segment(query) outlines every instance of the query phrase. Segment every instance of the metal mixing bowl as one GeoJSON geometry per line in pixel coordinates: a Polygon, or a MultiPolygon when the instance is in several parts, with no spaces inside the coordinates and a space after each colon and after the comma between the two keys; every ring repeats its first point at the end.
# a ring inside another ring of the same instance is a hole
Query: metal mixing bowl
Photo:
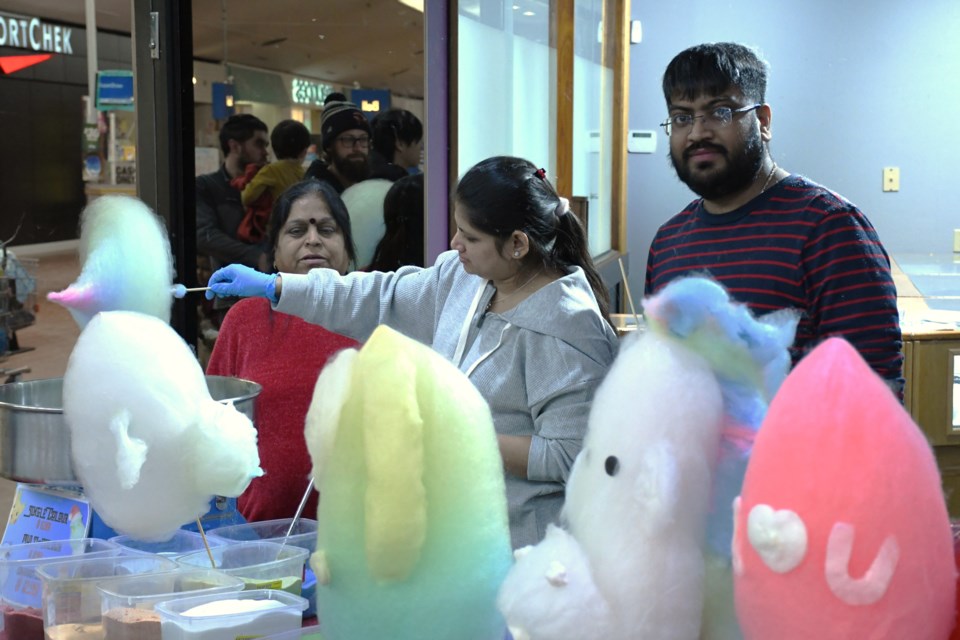
{"type": "MultiPolygon", "coordinates": [[[[58,485],[77,485],[77,480],[72,466],[70,434],[62,414],[62,377],[13,383],[0,385],[0,477],[22,482],[58,485]]],[[[252,420],[255,400],[262,387],[258,384],[247,380],[221,376],[206,376],[208,390],[213,398],[222,402],[232,401],[235,407],[252,420]]]]}

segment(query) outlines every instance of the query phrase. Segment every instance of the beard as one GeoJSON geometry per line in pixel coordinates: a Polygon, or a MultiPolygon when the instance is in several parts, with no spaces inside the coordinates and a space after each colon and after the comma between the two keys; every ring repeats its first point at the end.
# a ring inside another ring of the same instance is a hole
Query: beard
{"type": "Polygon", "coordinates": [[[738,151],[732,152],[721,146],[708,143],[694,145],[684,150],[680,159],[671,151],[671,160],[679,179],[687,185],[694,193],[707,200],[717,200],[746,189],[755,179],[762,165],[764,152],[764,148],[759,131],[754,131],[752,135],[744,141],[742,148],[738,151]],[[709,149],[723,155],[726,160],[726,167],[721,170],[704,175],[695,175],[688,163],[690,154],[699,149],[709,149]]]}
{"type": "Polygon", "coordinates": [[[332,162],[338,173],[350,182],[355,183],[363,181],[370,177],[371,172],[371,168],[368,156],[365,154],[355,154],[353,153],[346,156],[333,155],[332,162]]]}

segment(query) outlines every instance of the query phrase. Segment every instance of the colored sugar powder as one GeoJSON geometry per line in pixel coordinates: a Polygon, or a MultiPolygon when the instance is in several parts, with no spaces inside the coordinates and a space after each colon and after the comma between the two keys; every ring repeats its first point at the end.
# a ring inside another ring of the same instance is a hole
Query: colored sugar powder
{"type": "Polygon", "coordinates": [[[132,608],[115,608],[108,611],[103,617],[104,640],[162,640],[160,616],[152,610],[132,608]]]}
{"type": "Polygon", "coordinates": [[[39,609],[27,608],[20,609],[6,606],[3,611],[3,628],[0,632],[0,640],[44,640],[42,613],[39,609]]]}

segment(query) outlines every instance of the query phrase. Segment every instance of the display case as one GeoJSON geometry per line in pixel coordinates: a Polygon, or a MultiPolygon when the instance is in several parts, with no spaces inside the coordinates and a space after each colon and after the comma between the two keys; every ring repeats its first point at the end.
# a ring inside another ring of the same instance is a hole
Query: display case
{"type": "Polygon", "coordinates": [[[896,256],[894,275],[897,286],[903,338],[905,391],[904,406],[923,431],[933,447],[942,478],[945,496],[951,517],[960,519],[960,254],[915,254],[896,256]]]}

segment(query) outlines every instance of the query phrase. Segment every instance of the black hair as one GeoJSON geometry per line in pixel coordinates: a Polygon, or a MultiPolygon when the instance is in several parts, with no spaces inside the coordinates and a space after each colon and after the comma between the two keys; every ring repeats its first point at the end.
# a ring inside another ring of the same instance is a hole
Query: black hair
{"type": "Polygon", "coordinates": [[[250,114],[238,114],[229,117],[220,129],[219,136],[220,144],[222,152],[226,156],[230,150],[228,141],[234,140],[240,143],[244,143],[255,135],[256,131],[262,131],[266,133],[269,131],[267,125],[257,117],[250,114]]]}
{"type": "Polygon", "coordinates": [[[578,219],[569,209],[564,210],[559,196],[554,188],[532,163],[519,157],[497,156],[482,161],[466,172],[456,187],[455,200],[465,208],[471,226],[496,238],[496,247],[501,251],[506,241],[515,230],[526,234],[529,241],[529,256],[524,260],[541,262],[548,269],[564,272],[571,266],[578,266],[582,268],[595,296],[603,317],[609,321],[609,295],[594,265],[588,249],[586,234],[578,219]]]}
{"type": "Polygon", "coordinates": [[[289,217],[293,204],[305,196],[315,195],[321,198],[327,206],[332,217],[343,235],[345,248],[351,263],[356,264],[356,251],[349,214],[340,196],[328,182],[314,179],[307,179],[293,185],[283,192],[274,205],[269,224],[267,254],[269,264],[273,265],[276,257],[276,249],[281,230],[289,217]]]}
{"type": "Polygon", "coordinates": [[[663,93],[668,106],[673,98],[692,100],[700,95],[713,96],[718,95],[732,87],[737,88],[747,98],[756,103],[765,103],[768,66],[752,48],[736,43],[707,43],[688,48],[674,57],[665,70],[662,82],[663,93]]]}
{"type": "Polygon", "coordinates": [[[397,108],[393,108],[375,116],[372,122],[372,141],[373,149],[382,155],[389,162],[393,163],[397,140],[406,144],[412,144],[420,141],[423,137],[423,126],[420,120],[410,111],[397,108]]]}
{"type": "Polygon", "coordinates": [[[295,120],[283,120],[275,126],[269,137],[276,157],[280,159],[296,159],[311,145],[310,133],[306,126],[295,120]]]}
{"type": "Polygon", "coordinates": [[[385,232],[375,249],[371,263],[367,268],[368,271],[393,271],[404,265],[424,266],[424,177],[421,173],[404,177],[396,181],[385,195],[383,209],[385,232]]]}

